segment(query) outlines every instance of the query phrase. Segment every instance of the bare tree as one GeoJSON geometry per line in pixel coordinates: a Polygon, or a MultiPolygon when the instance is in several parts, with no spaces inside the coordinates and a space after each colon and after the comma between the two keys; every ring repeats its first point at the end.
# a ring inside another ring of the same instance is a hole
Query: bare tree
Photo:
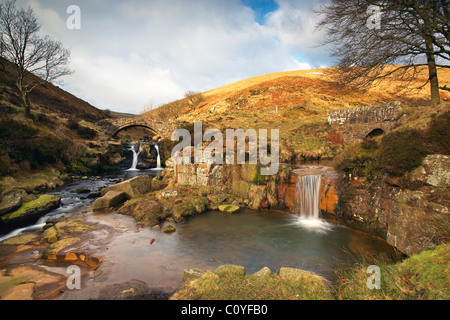
{"type": "Polygon", "coordinates": [[[332,55],[338,58],[338,67],[337,72],[342,83],[355,85],[361,87],[367,87],[376,81],[394,75],[401,80],[411,80],[416,78],[421,71],[428,70],[428,80],[424,85],[430,82],[431,92],[431,103],[435,105],[440,103],[438,73],[438,68],[450,68],[450,53],[449,2],[445,0],[404,0],[386,1],[364,0],[332,0],[329,4],[322,6],[318,11],[322,18],[318,26],[326,31],[327,36],[322,43],[334,45],[332,55]],[[379,20],[377,25],[370,20],[379,20]]]}
{"type": "Polygon", "coordinates": [[[52,40],[47,36],[41,38],[38,34],[40,29],[40,25],[31,8],[26,9],[20,8],[16,8],[16,0],[10,0],[0,4],[0,49],[1,57],[13,63],[15,70],[15,85],[21,93],[23,101],[25,105],[25,113],[28,118],[31,114],[31,107],[28,95],[36,86],[43,85],[56,80],[61,77],[72,73],[67,66],[69,62],[70,52],[62,46],[61,42],[52,40]],[[32,73],[37,77],[29,77],[32,73]]]}
{"type": "Polygon", "coordinates": [[[201,102],[205,101],[204,100],[204,97],[202,93],[189,90],[185,94],[185,98],[187,98],[189,102],[193,107],[194,112],[196,108],[201,102]]]}

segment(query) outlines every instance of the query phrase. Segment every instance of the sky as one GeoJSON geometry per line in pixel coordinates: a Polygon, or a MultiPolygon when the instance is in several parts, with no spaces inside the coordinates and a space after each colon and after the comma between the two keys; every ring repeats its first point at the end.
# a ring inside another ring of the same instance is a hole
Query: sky
{"type": "Polygon", "coordinates": [[[326,48],[317,46],[324,35],[315,28],[318,17],[311,11],[327,0],[98,0],[17,0],[17,5],[26,8],[30,6],[41,23],[41,33],[61,41],[71,52],[70,68],[76,72],[62,79],[61,87],[98,108],[138,114],[150,103],[155,108],[162,104],[182,98],[187,90],[204,92],[239,80],[267,73],[325,67],[334,64],[326,48]],[[67,11],[70,5],[76,5],[81,10],[78,17],[74,11],[67,11]],[[74,29],[67,26],[80,26],[74,29]]]}

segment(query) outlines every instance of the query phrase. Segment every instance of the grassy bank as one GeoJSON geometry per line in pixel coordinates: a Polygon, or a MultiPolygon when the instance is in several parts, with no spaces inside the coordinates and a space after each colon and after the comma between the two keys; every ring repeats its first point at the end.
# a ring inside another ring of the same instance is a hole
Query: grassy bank
{"type": "Polygon", "coordinates": [[[339,279],[333,287],[323,278],[311,272],[298,269],[286,268],[281,268],[279,274],[273,273],[266,268],[253,275],[245,275],[245,268],[237,266],[222,266],[213,271],[207,271],[200,277],[187,283],[171,297],[175,300],[238,300],[242,299],[263,300],[364,300],[445,300],[450,299],[450,244],[443,244],[433,250],[425,251],[410,257],[396,264],[391,264],[381,261],[375,264],[380,268],[381,289],[368,289],[367,282],[371,274],[367,273],[368,262],[360,262],[339,273],[339,279]]]}
{"type": "Polygon", "coordinates": [[[412,256],[397,264],[389,264],[381,262],[377,264],[380,269],[381,288],[377,289],[369,290],[366,284],[370,274],[366,273],[368,264],[359,263],[350,269],[341,272],[339,282],[337,288],[337,298],[347,300],[448,300],[450,297],[450,244],[443,244],[433,250],[425,251],[412,256]]]}

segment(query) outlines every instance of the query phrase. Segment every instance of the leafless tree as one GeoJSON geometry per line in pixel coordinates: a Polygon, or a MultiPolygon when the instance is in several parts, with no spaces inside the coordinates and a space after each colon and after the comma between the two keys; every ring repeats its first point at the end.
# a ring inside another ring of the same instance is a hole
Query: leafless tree
{"type": "Polygon", "coordinates": [[[202,102],[204,101],[204,97],[202,93],[189,90],[185,94],[185,98],[188,99],[189,103],[193,106],[193,110],[195,110],[198,105],[202,102]]]}
{"type": "Polygon", "coordinates": [[[40,29],[40,25],[31,8],[25,9],[16,7],[16,0],[10,0],[0,4],[0,49],[1,57],[13,63],[15,71],[15,85],[21,93],[23,101],[25,105],[25,113],[28,118],[31,114],[31,107],[28,95],[36,86],[43,85],[56,80],[65,75],[73,73],[67,66],[69,62],[70,55],[70,51],[64,48],[61,42],[50,39],[48,36],[40,37],[38,33],[40,29]],[[32,73],[37,77],[30,77],[32,73]]]}
{"type": "Polygon", "coordinates": [[[337,72],[342,83],[355,85],[361,87],[367,87],[376,81],[393,75],[402,80],[414,80],[421,71],[428,70],[428,80],[424,85],[430,82],[431,94],[431,103],[435,105],[440,103],[438,68],[450,68],[450,53],[449,2],[445,0],[394,0],[386,1],[364,0],[333,0],[328,4],[323,6],[317,11],[322,17],[318,27],[326,32],[327,36],[322,44],[330,44],[334,47],[332,55],[338,58],[338,64],[337,72]],[[373,24],[372,20],[378,20],[378,26],[373,24]],[[396,67],[386,68],[388,64],[396,67]]]}

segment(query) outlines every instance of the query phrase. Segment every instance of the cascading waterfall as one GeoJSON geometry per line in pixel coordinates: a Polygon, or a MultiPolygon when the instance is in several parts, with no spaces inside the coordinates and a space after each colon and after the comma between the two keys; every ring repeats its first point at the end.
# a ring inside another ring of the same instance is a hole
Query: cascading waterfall
{"type": "Polygon", "coordinates": [[[297,177],[296,186],[297,194],[299,198],[299,208],[298,212],[302,217],[307,218],[319,219],[320,188],[321,182],[321,175],[305,175],[297,177]]]}
{"type": "Polygon", "coordinates": [[[294,218],[294,223],[299,226],[308,230],[319,233],[325,233],[332,229],[332,225],[324,220],[319,218],[320,208],[320,195],[321,181],[322,179],[321,174],[311,174],[307,175],[299,174],[296,180],[296,195],[297,193],[296,209],[297,217],[294,218]]]}
{"type": "Polygon", "coordinates": [[[136,168],[138,161],[138,157],[140,153],[141,145],[141,143],[139,143],[137,152],[135,149],[136,145],[135,144],[131,145],[129,150],[133,152],[133,159],[131,168],[127,170],[134,171],[139,169],[136,169],[136,168]]]}
{"type": "Polygon", "coordinates": [[[154,146],[156,151],[157,151],[157,163],[155,168],[148,169],[151,170],[155,171],[159,170],[162,170],[163,168],[161,166],[161,160],[159,147],[156,143],[154,146]]]}
{"type": "Polygon", "coordinates": [[[161,166],[161,161],[159,147],[156,143],[155,146],[155,148],[157,152],[157,165],[156,170],[160,170],[162,169],[161,166]]]}

